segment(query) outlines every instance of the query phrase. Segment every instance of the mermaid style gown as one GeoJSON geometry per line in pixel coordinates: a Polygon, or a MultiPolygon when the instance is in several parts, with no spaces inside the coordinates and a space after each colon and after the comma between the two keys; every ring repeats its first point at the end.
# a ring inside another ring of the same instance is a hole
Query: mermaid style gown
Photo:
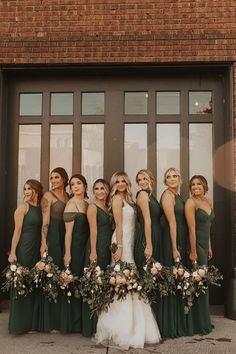
{"type": "MultiPolygon", "coordinates": [[[[29,209],[27,213],[24,218],[23,225],[19,242],[16,249],[17,262],[19,262],[22,266],[27,267],[30,269],[34,267],[37,262],[39,258],[39,252],[41,237],[41,230],[42,222],[41,209],[40,207],[29,204],[29,209]]],[[[35,289],[32,293],[24,297],[19,296],[16,300],[11,292],[10,306],[9,325],[8,324],[9,333],[14,334],[19,334],[33,330],[34,314],[34,305],[35,299],[37,296],[35,289]]]]}
{"type": "MultiPolygon", "coordinates": [[[[199,297],[194,299],[193,305],[188,316],[188,324],[191,335],[198,334],[205,335],[211,332],[214,327],[211,323],[210,317],[209,300],[209,294],[207,289],[206,294],[200,294],[199,297]]],[[[206,265],[208,264],[208,254],[211,224],[214,218],[214,214],[212,210],[209,215],[204,209],[198,208],[195,213],[196,229],[196,240],[197,262],[199,266],[206,265]]]]}
{"type": "MultiPolygon", "coordinates": [[[[129,347],[138,348],[143,348],[145,343],[158,343],[161,339],[159,330],[153,314],[150,305],[139,299],[137,294],[132,295],[127,295],[124,301],[115,300],[110,306],[107,312],[102,312],[98,318],[97,329],[95,336],[95,342],[106,345],[117,346],[124,349],[128,349],[129,347]]],[[[123,251],[121,260],[130,263],[134,263],[134,256],[135,222],[136,224],[134,208],[124,201],[124,205],[122,210],[123,230],[123,251]]],[[[116,232],[114,231],[112,238],[112,242],[116,242],[116,232]]]]}

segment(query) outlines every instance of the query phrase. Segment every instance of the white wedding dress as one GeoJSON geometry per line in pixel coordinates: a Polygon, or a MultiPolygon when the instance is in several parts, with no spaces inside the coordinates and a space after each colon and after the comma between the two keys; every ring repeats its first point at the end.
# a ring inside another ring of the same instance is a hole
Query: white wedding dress
{"type": "MultiPolygon", "coordinates": [[[[107,346],[115,346],[124,349],[129,349],[129,347],[138,348],[143,348],[145,343],[159,343],[161,339],[159,329],[151,309],[150,305],[139,299],[137,294],[132,295],[127,295],[125,300],[115,300],[110,306],[107,312],[102,312],[99,316],[97,324],[97,331],[95,335],[95,340],[97,344],[101,343],[107,346]]],[[[121,260],[130,263],[134,263],[134,259],[133,252],[134,248],[135,226],[135,216],[134,209],[127,203],[125,201],[122,211],[123,233],[123,250],[121,260]]],[[[112,242],[116,241],[115,230],[112,237],[112,242]]]]}

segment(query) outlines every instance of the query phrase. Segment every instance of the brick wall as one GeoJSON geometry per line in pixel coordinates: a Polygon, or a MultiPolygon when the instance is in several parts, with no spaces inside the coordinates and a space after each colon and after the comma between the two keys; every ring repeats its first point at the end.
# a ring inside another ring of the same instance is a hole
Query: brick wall
{"type": "Polygon", "coordinates": [[[87,0],[0,0],[0,64],[45,64],[85,63],[166,62],[181,62],[234,61],[236,57],[236,0],[87,0]]]}

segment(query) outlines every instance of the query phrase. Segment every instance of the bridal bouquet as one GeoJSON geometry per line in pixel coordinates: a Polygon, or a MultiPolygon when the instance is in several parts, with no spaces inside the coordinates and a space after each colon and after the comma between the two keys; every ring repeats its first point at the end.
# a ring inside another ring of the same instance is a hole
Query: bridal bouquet
{"type": "Polygon", "coordinates": [[[79,299],[80,295],[78,288],[78,277],[72,274],[71,270],[69,268],[65,268],[67,269],[61,271],[59,274],[59,276],[60,288],[64,296],[66,296],[68,304],[69,302],[70,304],[71,297],[73,296],[79,299]]]}
{"type": "Polygon", "coordinates": [[[2,286],[2,291],[5,292],[9,290],[13,290],[13,295],[15,299],[19,296],[25,296],[32,292],[33,288],[33,280],[29,269],[26,267],[21,266],[19,263],[13,263],[6,267],[2,274],[5,279],[2,286]]]}
{"type": "Polygon", "coordinates": [[[97,314],[98,315],[102,310],[106,310],[107,306],[107,303],[110,303],[110,301],[107,290],[108,288],[108,284],[105,280],[105,276],[104,271],[94,263],[89,266],[90,267],[85,267],[83,276],[79,279],[79,291],[81,296],[84,302],[87,302],[91,310],[91,315],[97,314]]]}
{"type": "Polygon", "coordinates": [[[59,294],[60,290],[60,271],[58,267],[53,262],[53,261],[52,257],[48,256],[45,251],[40,261],[37,262],[35,266],[31,271],[32,276],[36,287],[40,287],[42,290],[47,299],[51,302],[57,302],[57,298],[59,294]]]}
{"type": "Polygon", "coordinates": [[[175,293],[175,282],[171,272],[170,268],[162,266],[158,261],[157,263],[154,259],[150,259],[144,267],[143,280],[143,286],[145,290],[148,295],[150,301],[155,301],[157,296],[161,297],[170,295],[175,293]]]}

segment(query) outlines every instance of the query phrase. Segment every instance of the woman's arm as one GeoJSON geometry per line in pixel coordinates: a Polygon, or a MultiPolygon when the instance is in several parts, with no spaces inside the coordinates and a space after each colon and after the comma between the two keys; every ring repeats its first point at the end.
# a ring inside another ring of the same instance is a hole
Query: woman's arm
{"type": "Polygon", "coordinates": [[[48,192],[46,192],[43,197],[41,201],[42,216],[42,220],[41,239],[41,246],[40,251],[41,257],[43,256],[44,252],[48,252],[47,240],[47,236],[50,220],[50,213],[52,201],[52,197],[50,193],[48,192]]]}
{"type": "Polygon", "coordinates": [[[121,259],[122,255],[123,245],[123,241],[122,222],[122,212],[123,202],[121,197],[119,196],[117,196],[113,199],[112,204],[112,210],[115,223],[116,238],[117,244],[117,249],[115,253],[113,255],[114,260],[117,262],[121,259]]]}
{"type": "Polygon", "coordinates": [[[10,253],[8,259],[9,262],[12,263],[16,261],[17,261],[16,253],[16,249],[20,239],[22,229],[24,218],[28,211],[29,206],[28,205],[24,203],[25,204],[21,204],[16,210],[14,214],[14,219],[15,225],[12,240],[10,253]]]}
{"type": "Polygon", "coordinates": [[[194,201],[190,198],[186,201],[185,208],[185,213],[186,219],[188,226],[189,233],[190,249],[189,259],[190,259],[192,263],[196,262],[197,260],[196,241],[196,231],[195,212],[196,210],[194,201]]]}
{"type": "Polygon", "coordinates": [[[172,254],[174,261],[177,261],[181,259],[180,253],[179,252],[177,248],[177,227],[175,215],[174,210],[175,203],[175,199],[173,194],[167,191],[163,193],[162,199],[162,203],[163,209],[169,225],[170,231],[170,235],[172,247],[172,254]]]}
{"type": "Polygon", "coordinates": [[[144,230],[145,234],[146,246],[144,252],[146,259],[149,260],[152,256],[153,251],[151,235],[151,222],[149,206],[149,199],[148,194],[144,191],[140,191],[137,198],[137,204],[140,208],[144,219],[144,230]]]}
{"type": "Polygon", "coordinates": [[[89,224],[90,232],[90,249],[91,247],[90,256],[90,262],[92,265],[92,263],[97,261],[97,254],[96,250],[97,238],[97,208],[95,204],[90,204],[88,207],[87,212],[87,216],[89,224]]]}

